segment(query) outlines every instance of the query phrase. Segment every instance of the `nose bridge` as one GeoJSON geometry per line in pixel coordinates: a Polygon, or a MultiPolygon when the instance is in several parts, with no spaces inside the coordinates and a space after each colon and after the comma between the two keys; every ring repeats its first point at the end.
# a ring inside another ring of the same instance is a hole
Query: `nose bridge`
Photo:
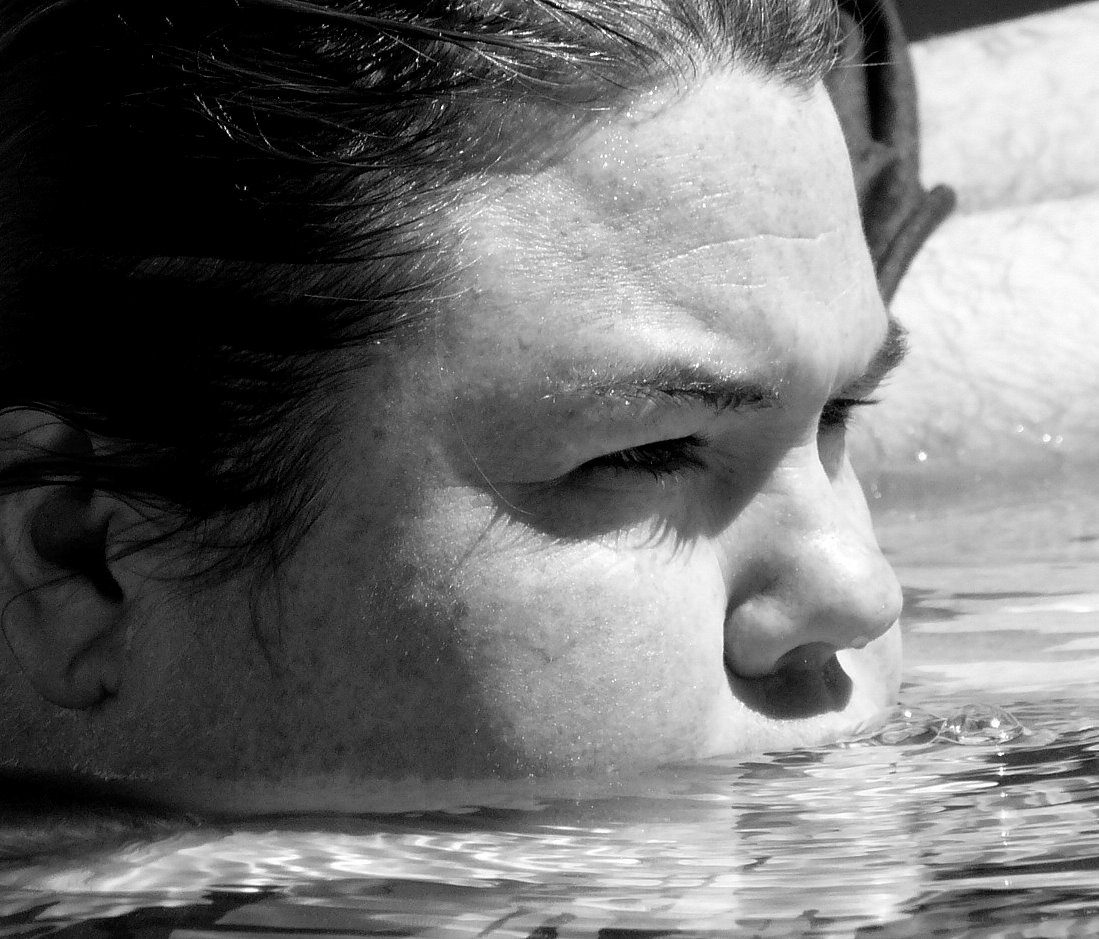
{"type": "Polygon", "coordinates": [[[876,544],[859,495],[857,499],[837,490],[816,458],[779,471],[749,535],[750,545],[739,544],[737,554],[746,549],[752,574],[743,585],[732,585],[725,625],[726,654],[734,671],[747,677],[769,674],[783,656],[799,647],[820,644],[835,648],[862,647],[888,630],[900,614],[901,592],[895,575],[876,544]]]}

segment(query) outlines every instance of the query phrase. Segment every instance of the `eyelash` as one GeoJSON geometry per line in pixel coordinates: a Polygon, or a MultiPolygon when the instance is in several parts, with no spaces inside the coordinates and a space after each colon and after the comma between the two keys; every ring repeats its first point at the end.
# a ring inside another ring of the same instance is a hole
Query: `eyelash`
{"type": "Polygon", "coordinates": [[[819,423],[820,429],[846,429],[852,421],[855,408],[870,406],[877,404],[880,399],[872,398],[837,398],[828,402],[822,411],[819,423]]]}
{"type": "Polygon", "coordinates": [[[705,463],[697,452],[706,446],[707,440],[697,435],[691,435],[686,437],[660,441],[607,454],[587,462],[580,468],[586,472],[607,469],[617,473],[646,472],[658,479],[666,479],[687,472],[704,468],[705,463]]]}

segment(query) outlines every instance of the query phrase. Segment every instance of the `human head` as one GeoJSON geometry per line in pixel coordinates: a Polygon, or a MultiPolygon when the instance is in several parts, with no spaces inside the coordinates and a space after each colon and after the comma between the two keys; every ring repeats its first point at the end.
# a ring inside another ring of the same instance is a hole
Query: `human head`
{"type": "MultiPolygon", "coordinates": [[[[162,590],[148,616],[167,606],[210,629],[204,598],[243,594],[248,601],[225,617],[247,616],[262,656],[240,649],[241,686],[252,690],[297,669],[281,661],[282,645],[297,646],[302,593],[326,578],[336,541],[354,557],[355,533],[377,524],[356,588],[411,629],[438,607],[455,623],[460,579],[447,557],[404,552],[403,528],[433,516],[426,490],[384,494],[352,531],[325,521],[346,512],[347,485],[372,475],[370,446],[382,461],[395,459],[394,436],[424,420],[404,408],[424,394],[423,356],[453,352],[472,297],[485,296],[486,312],[500,294],[475,244],[485,244],[477,217],[492,218],[512,189],[553,174],[623,123],[650,124],[711,75],[739,74],[745,87],[781,88],[781,100],[808,101],[835,45],[835,19],[824,3],[512,4],[396,4],[347,13],[318,3],[259,0],[243,3],[12,4],[4,52],[3,151],[8,172],[2,190],[10,251],[3,268],[4,393],[10,447],[3,473],[13,530],[31,532],[30,550],[58,583],[86,583],[105,597],[128,593],[116,565],[128,566],[137,592],[162,590]],[[346,445],[361,427],[363,394],[388,413],[349,465],[346,445]]],[[[14,658],[49,701],[106,715],[127,686],[117,647],[141,646],[132,619],[104,655],[58,679],[11,607],[7,634],[14,658]]],[[[472,699],[445,717],[427,689],[417,694],[444,734],[481,734],[485,753],[451,767],[456,773],[552,771],[579,765],[574,754],[562,763],[514,742],[516,715],[472,699]]],[[[498,510],[537,515],[545,537],[574,546],[606,531],[580,531],[556,509],[517,506],[467,435],[494,434],[463,410],[478,373],[447,389],[430,433],[467,447],[487,497],[500,499],[498,510]]],[[[406,689],[438,680],[407,639],[363,666],[378,673],[373,685],[406,689]]],[[[448,766],[416,766],[416,749],[394,744],[391,765],[376,751],[404,730],[396,726],[371,738],[377,774],[446,773],[448,766]]],[[[511,595],[541,597],[538,560],[533,559],[511,595]]],[[[881,622],[863,633],[881,632],[892,621],[892,598],[871,591],[881,622]]],[[[454,651],[438,636],[423,643],[437,661],[454,651]]],[[[15,583],[40,598],[49,595],[30,575],[15,583]]],[[[744,670],[757,675],[775,664],[763,655],[744,670]]],[[[462,543],[476,533],[437,532],[462,543]]],[[[226,775],[247,773],[245,756],[226,775]]]]}
{"type": "Polygon", "coordinates": [[[430,313],[451,268],[439,212],[491,166],[552,158],[545,132],[534,149],[520,122],[554,123],[567,140],[640,90],[730,63],[806,85],[821,72],[836,41],[827,3],[774,2],[622,4],[422,3],[358,6],[278,0],[50,4],[11,0],[3,5],[3,191],[3,407],[38,407],[99,438],[94,467],[73,468],[128,497],[152,501],[216,546],[213,528],[230,542],[206,561],[237,568],[288,549],[308,518],[339,375],[392,333],[411,330],[430,313]]]}

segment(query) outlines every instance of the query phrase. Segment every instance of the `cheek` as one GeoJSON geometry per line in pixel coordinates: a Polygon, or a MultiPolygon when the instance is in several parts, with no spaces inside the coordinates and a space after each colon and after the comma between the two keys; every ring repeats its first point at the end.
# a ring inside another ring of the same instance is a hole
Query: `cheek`
{"type": "Polygon", "coordinates": [[[636,548],[575,543],[517,552],[483,549],[467,559],[455,584],[465,615],[449,642],[469,683],[464,692],[478,698],[478,711],[492,716],[492,728],[509,751],[521,755],[529,772],[586,771],[691,757],[703,749],[711,722],[727,690],[722,651],[723,588],[718,569],[705,549],[662,544],[636,548]]]}

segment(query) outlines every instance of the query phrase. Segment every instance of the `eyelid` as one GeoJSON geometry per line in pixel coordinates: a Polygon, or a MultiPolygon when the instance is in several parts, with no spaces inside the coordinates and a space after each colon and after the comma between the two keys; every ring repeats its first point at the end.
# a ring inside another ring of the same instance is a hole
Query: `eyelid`
{"type": "Polygon", "coordinates": [[[697,451],[707,446],[708,441],[699,435],[690,435],[683,437],[656,441],[607,453],[587,461],[573,472],[584,475],[607,471],[617,474],[641,472],[662,479],[684,472],[704,468],[705,464],[697,451]]]}

